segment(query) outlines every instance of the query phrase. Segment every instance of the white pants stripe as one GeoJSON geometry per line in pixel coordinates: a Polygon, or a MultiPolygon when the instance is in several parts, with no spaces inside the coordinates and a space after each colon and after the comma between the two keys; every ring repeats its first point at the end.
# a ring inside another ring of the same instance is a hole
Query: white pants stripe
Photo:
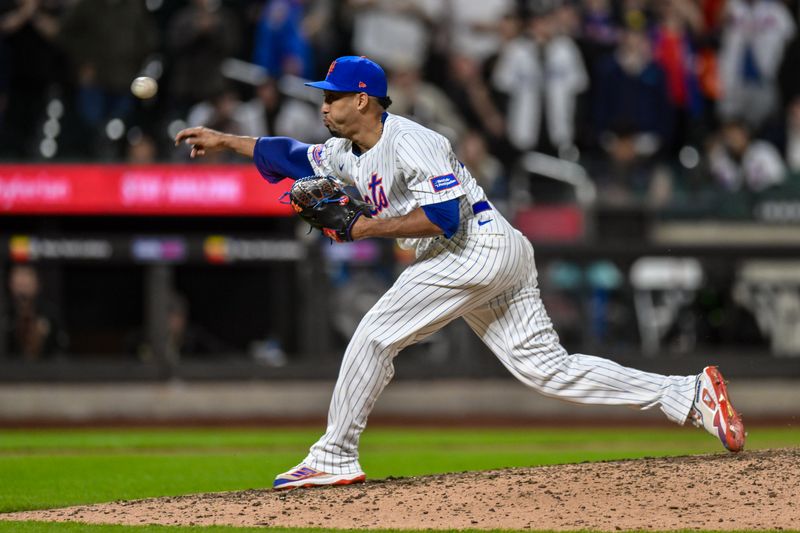
{"type": "Polygon", "coordinates": [[[475,235],[457,240],[444,240],[420,260],[406,269],[390,289],[363,318],[346,349],[330,406],[326,433],[312,447],[303,463],[334,475],[361,471],[358,459],[359,440],[375,402],[394,374],[393,360],[400,350],[425,338],[458,317],[462,317],[514,376],[527,385],[546,395],[585,404],[627,405],[644,409],[659,406],[670,420],[683,425],[692,406],[695,376],[663,376],[627,368],[602,358],[579,354],[569,355],[561,345],[542,304],[537,286],[532,247],[526,239],[500,219],[505,225],[506,234],[475,235]]]}

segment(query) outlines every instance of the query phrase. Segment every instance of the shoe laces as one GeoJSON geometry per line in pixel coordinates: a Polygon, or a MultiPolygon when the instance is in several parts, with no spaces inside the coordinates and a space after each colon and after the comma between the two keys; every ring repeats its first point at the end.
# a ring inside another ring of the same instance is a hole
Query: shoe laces
{"type": "Polygon", "coordinates": [[[697,409],[693,407],[690,413],[690,418],[693,425],[698,428],[703,426],[702,421],[702,416],[698,411],[697,409]]]}

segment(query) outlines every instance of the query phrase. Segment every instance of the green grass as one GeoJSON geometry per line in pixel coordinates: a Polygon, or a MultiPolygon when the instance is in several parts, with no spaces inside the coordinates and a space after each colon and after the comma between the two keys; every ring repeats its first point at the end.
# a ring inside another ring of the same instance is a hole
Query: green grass
{"type": "MultiPolygon", "coordinates": [[[[108,501],[214,491],[226,491],[269,487],[274,476],[300,461],[320,432],[306,429],[203,429],[0,430],[0,512],[48,508],[108,501]]],[[[371,478],[410,476],[436,473],[600,460],[721,452],[721,446],[702,431],[668,426],[662,428],[558,429],[447,429],[371,428],[362,436],[361,463],[371,478]]],[[[796,446],[800,443],[800,428],[756,428],[750,431],[748,449],[796,446]]],[[[123,529],[49,524],[0,522],[0,532],[11,531],[183,532],[178,528],[123,529]]],[[[222,528],[188,528],[193,533],[229,530],[222,528]]]]}

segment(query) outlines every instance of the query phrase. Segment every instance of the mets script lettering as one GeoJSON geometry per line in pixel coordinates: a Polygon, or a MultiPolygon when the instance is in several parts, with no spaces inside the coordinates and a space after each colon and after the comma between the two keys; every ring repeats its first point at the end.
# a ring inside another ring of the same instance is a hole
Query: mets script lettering
{"type": "Polygon", "coordinates": [[[388,207],[388,201],[382,183],[382,178],[380,177],[374,172],[371,176],[369,184],[369,191],[364,200],[373,205],[372,215],[378,215],[384,208],[388,207]]]}

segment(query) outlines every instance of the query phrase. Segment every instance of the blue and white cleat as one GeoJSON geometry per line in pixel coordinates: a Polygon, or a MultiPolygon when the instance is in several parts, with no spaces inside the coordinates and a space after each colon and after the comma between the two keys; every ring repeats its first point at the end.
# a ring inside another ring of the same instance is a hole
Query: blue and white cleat
{"type": "Polygon", "coordinates": [[[273,490],[285,490],[297,488],[307,488],[320,486],[339,485],[346,485],[364,482],[366,478],[365,472],[361,472],[350,474],[329,474],[315,469],[304,464],[300,464],[292,469],[277,476],[273,484],[273,490]]]}
{"type": "Polygon", "coordinates": [[[691,422],[698,427],[702,427],[712,435],[718,438],[727,449],[732,452],[738,452],[744,449],[746,434],[743,423],[740,416],[732,406],[725,381],[716,366],[707,366],[697,377],[693,409],[690,414],[691,422]]]}

